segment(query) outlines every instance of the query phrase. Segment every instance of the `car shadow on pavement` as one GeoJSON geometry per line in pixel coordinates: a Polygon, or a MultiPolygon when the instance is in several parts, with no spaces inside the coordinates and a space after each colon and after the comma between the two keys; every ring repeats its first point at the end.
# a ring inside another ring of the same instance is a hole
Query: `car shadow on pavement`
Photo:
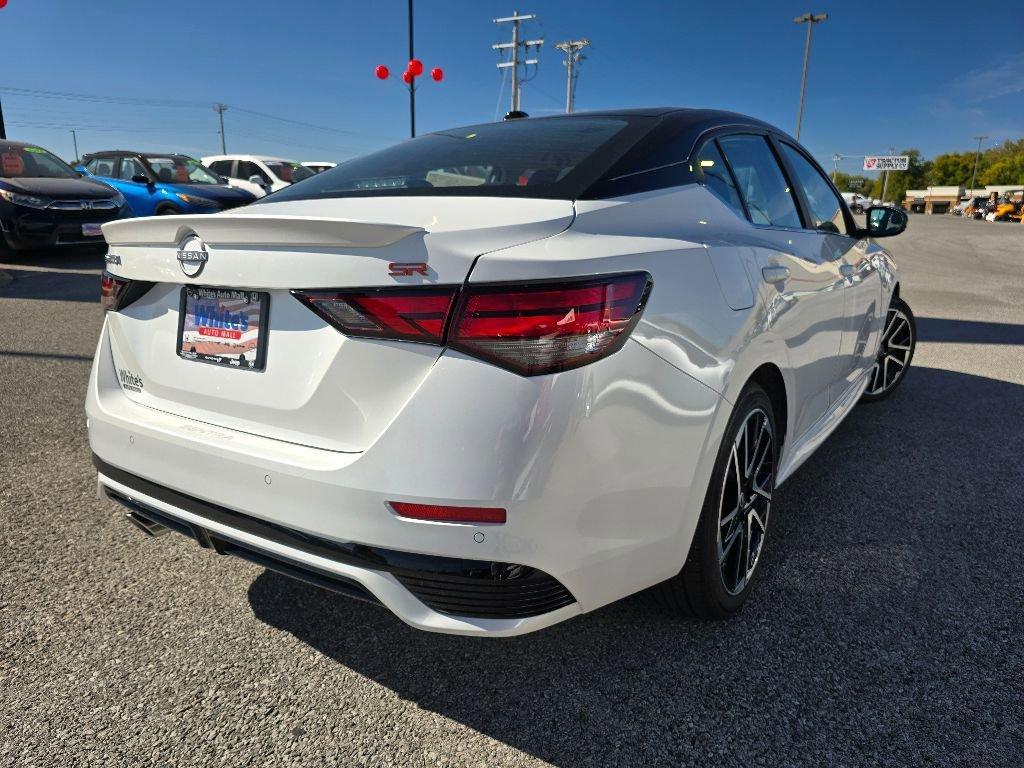
{"type": "Polygon", "coordinates": [[[957,756],[979,764],[1007,764],[1019,746],[1021,651],[1015,641],[1024,630],[1021,592],[1016,588],[1024,574],[1016,537],[1005,534],[1019,528],[1019,488],[1024,487],[1019,417],[1024,411],[1024,385],[938,369],[914,368],[899,391],[882,403],[861,406],[779,491],[764,575],[742,615],[725,623],[673,618],[643,593],[532,635],[506,639],[478,639],[422,633],[407,627],[385,611],[265,571],[251,585],[248,598],[257,617],[413,703],[558,766],[721,764],[942,764],[957,756]]]}
{"type": "Polygon", "coordinates": [[[1017,345],[1024,344],[1024,324],[1018,324],[978,321],[969,321],[945,318],[927,317],[917,317],[916,322],[920,342],[932,342],[978,344],[994,344],[1017,345]]]}
{"type": "Polygon", "coordinates": [[[53,270],[98,270],[104,267],[104,255],[107,249],[106,244],[74,248],[61,248],[45,251],[36,251],[18,252],[0,251],[0,269],[5,269],[10,266],[16,266],[53,270]]]}
{"type": "Polygon", "coordinates": [[[62,272],[10,269],[5,267],[1,271],[10,276],[11,281],[0,281],[0,299],[28,299],[95,303],[99,310],[100,280],[99,274],[75,272],[62,272]]]}

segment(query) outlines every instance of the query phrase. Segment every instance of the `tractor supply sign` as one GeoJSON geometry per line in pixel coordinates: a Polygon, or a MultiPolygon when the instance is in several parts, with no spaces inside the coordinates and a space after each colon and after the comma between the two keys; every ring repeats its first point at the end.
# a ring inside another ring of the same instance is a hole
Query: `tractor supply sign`
{"type": "Polygon", "coordinates": [[[908,169],[909,163],[909,156],[868,156],[864,158],[863,170],[868,171],[904,171],[908,169]]]}

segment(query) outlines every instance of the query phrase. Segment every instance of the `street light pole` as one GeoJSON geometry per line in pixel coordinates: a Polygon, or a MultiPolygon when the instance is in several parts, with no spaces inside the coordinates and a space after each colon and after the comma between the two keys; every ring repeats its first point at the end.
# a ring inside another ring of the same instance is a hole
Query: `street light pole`
{"type": "Polygon", "coordinates": [[[71,129],[70,132],[72,136],[73,140],[74,151],[74,155],[76,162],[80,159],[79,151],[77,144],[77,138],[75,129],[71,129]]]}
{"type": "Polygon", "coordinates": [[[971,195],[973,198],[974,193],[978,163],[980,158],[981,146],[983,141],[989,137],[986,136],[977,136],[972,137],[978,141],[978,146],[972,175],[971,188],[971,195]]]}
{"type": "Polygon", "coordinates": [[[793,19],[795,23],[800,24],[807,23],[807,32],[803,65],[795,138],[800,139],[802,119],[803,115],[810,52],[814,25],[822,22],[828,19],[828,13],[816,14],[809,12],[793,19]]]}

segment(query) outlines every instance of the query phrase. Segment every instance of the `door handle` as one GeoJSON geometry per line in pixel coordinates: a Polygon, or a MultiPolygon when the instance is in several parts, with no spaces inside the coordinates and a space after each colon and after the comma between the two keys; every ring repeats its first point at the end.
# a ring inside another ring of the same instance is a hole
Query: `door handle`
{"type": "Polygon", "coordinates": [[[783,283],[789,279],[791,273],[789,268],[785,266],[780,266],[767,266],[762,268],[762,274],[764,281],[771,284],[783,283]]]}

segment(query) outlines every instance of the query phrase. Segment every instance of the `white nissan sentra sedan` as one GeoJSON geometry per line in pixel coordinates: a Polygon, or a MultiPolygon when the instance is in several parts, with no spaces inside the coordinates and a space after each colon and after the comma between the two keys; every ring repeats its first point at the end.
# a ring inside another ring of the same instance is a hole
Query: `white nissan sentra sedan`
{"type": "Polygon", "coordinates": [[[473,126],[431,134],[340,165],[235,212],[119,221],[102,225],[109,248],[101,300],[106,311],[85,405],[100,491],[149,534],[175,530],[208,547],[331,589],[379,602],[415,628],[461,634],[510,635],[537,630],[657,584],[666,607],[703,617],[728,617],[740,609],[762,569],[777,489],[860,402],[887,397],[905,378],[917,334],[892,259],[875,239],[900,233],[908,221],[902,209],[870,209],[861,229],[818,164],[793,139],[765,123],[737,114],[695,109],[657,109],[578,114],[473,126]]]}

